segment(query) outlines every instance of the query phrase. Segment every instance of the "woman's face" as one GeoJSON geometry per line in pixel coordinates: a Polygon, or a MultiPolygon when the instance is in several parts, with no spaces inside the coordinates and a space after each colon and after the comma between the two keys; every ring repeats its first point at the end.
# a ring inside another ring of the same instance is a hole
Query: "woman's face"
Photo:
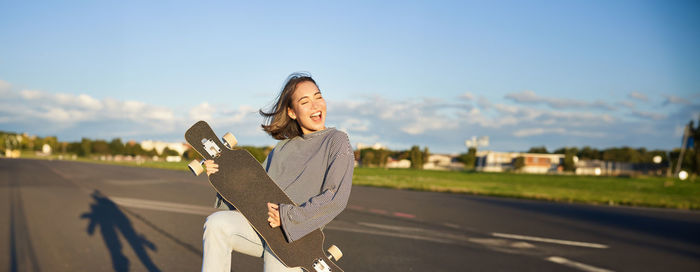
{"type": "Polygon", "coordinates": [[[302,130],[303,134],[306,134],[325,129],[326,108],[326,104],[317,86],[313,82],[305,81],[297,84],[295,92],[292,95],[292,107],[288,108],[288,116],[293,119],[297,120],[302,130]]]}

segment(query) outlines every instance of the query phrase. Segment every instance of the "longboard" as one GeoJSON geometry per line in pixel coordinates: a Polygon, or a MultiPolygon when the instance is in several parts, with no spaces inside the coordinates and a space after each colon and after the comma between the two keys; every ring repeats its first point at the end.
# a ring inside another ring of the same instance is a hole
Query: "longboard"
{"type": "Polygon", "coordinates": [[[224,142],[220,141],[209,125],[204,121],[199,121],[190,127],[185,134],[185,139],[204,159],[200,161],[192,161],[188,166],[196,176],[202,173],[204,160],[212,160],[219,165],[219,172],[209,175],[209,181],[212,187],[229,203],[244,216],[255,230],[264,240],[270,249],[286,267],[299,267],[308,272],[333,271],[343,271],[331,259],[338,260],[343,256],[340,250],[334,245],[327,250],[330,255],[326,255],[323,250],[323,245],[325,237],[321,229],[317,229],[297,240],[289,243],[286,239],[281,227],[273,228],[269,226],[267,203],[289,204],[296,205],[289,197],[268,175],[260,163],[247,151],[243,149],[234,149],[237,141],[231,133],[226,133],[223,138],[224,142]]]}

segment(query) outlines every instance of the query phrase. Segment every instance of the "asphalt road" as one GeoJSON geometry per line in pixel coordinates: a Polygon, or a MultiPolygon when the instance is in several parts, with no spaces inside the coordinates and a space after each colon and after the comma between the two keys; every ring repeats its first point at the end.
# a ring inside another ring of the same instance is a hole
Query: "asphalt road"
{"type": "MultiPolygon", "coordinates": [[[[348,209],[326,227],[326,243],[339,245],[345,256],[337,263],[347,271],[700,271],[700,213],[673,210],[564,204],[474,196],[381,189],[354,186],[348,209]]],[[[0,271],[198,271],[201,266],[201,238],[204,219],[213,209],[214,194],[204,177],[194,177],[187,172],[58,161],[0,159],[0,238],[0,271]]],[[[262,260],[233,253],[233,271],[261,271],[262,260]]]]}

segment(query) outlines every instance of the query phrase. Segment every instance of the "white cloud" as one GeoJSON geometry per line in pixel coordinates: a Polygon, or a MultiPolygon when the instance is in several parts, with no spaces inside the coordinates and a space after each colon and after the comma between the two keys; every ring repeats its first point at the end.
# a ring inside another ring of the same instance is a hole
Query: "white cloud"
{"type": "Polygon", "coordinates": [[[126,101],[122,103],[121,104],[121,105],[126,112],[131,114],[141,112],[146,106],[146,104],[142,102],[136,101],[126,101]]]}
{"type": "Polygon", "coordinates": [[[210,120],[212,119],[212,115],[215,111],[215,108],[208,103],[204,102],[190,109],[189,114],[189,119],[193,121],[200,120],[210,120]]]}
{"type": "Polygon", "coordinates": [[[422,116],[418,116],[414,122],[410,122],[408,125],[401,127],[401,130],[409,134],[413,135],[420,134],[424,133],[428,131],[442,131],[449,130],[453,129],[457,127],[457,123],[449,118],[442,117],[436,116],[426,117],[422,116]]]}
{"type": "Polygon", "coordinates": [[[685,98],[679,97],[675,95],[666,95],[665,97],[666,99],[664,103],[664,105],[674,104],[683,105],[689,105],[691,104],[689,100],[685,98]]]}
{"type": "Polygon", "coordinates": [[[344,120],[343,120],[339,127],[339,129],[343,130],[347,132],[349,131],[356,132],[365,132],[369,131],[369,128],[371,124],[371,120],[362,120],[355,118],[348,118],[344,120]]]}
{"type": "Polygon", "coordinates": [[[464,100],[470,101],[473,100],[474,97],[472,93],[470,92],[466,92],[461,95],[458,97],[464,100]]]}
{"type": "Polygon", "coordinates": [[[581,131],[575,130],[571,130],[564,128],[530,128],[518,130],[513,133],[513,136],[518,137],[527,137],[543,135],[548,134],[553,134],[569,136],[576,136],[590,138],[601,138],[606,136],[606,134],[602,132],[581,131]]]}
{"type": "Polygon", "coordinates": [[[590,104],[591,109],[592,108],[595,108],[607,110],[615,110],[615,107],[614,107],[610,105],[606,102],[602,100],[597,100],[590,104]]]}
{"type": "Polygon", "coordinates": [[[492,106],[492,102],[485,97],[484,96],[480,96],[477,102],[477,106],[485,110],[490,108],[492,106]]]}
{"type": "Polygon", "coordinates": [[[20,92],[20,96],[24,98],[24,99],[31,100],[39,99],[43,97],[43,93],[39,91],[33,90],[23,90],[21,91],[20,92]]]}
{"type": "Polygon", "coordinates": [[[227,124],[232,124],[230,125],[237,124],[247,122],[252,122],[254,119],[257,123],[257,110],[254,108],[246,105],[242,105],[232,111],[224,111],[216,115],[221,118],[221,122],[227,124]]]}
{"type": "Polygon", "coordinates": [[[632,109],[636,107],[635,103],[631,101],[621,101],[617,103],[617,104],[622,106],[626,108],[632,109]]]}
{"type": "Polygon", "coordinates": [[[158,108],[154,108],[147,111],[145,118],[152,119],[150,120],[162,121],[167,122],[174,121],[175,117],[173,113],[170,109],[158,108]]]}
{"type": "Polygon", "coordinates": [[[526,128],[528,129],[523,129],[515,131],[512,136],[519,137],[526,137],[540,135],[548,133],[553,133],[555,132],[560,133],[564,131],[564,129],[563,128],[555,129],[535,128],[526,128]]]}
{"type": "Polygon", "coordinates": [[[640,92],[634,91],[627,95],[630,97],[630,98],[645,102],[649,100],[648,99],[647,95],[640,92]]]}
{"type": "Polygon", "coordinates": [[[8,82],[0,79],[0,94],[2,94],[9,91],[11,88],[11,84],[8,82]]]}
{"type": "Polygon", "coordinates": [[[77,104],[86,109],[93,110],[99,110],[103,108],[103,107],[102,103],[98,100],[94,98],[84,94],[82,94],[76,97],[78,103],[77,104]]]}
{"type": "Polygon", "coordinates": [[[60,93],[53,95],[54,100],[60,104],[68,106],[68,105],[72,105],[73,100],[72,102],[74,96],[69,94],[60,93]]]}
{"type": "Polygon", "coordinates": [[[573,125],[584,125],[594,123],[612,123],[617,119],[608,113],[597,113],[585,111],[568,111],[542,109],[517,105],[510,105],[498,103],[492,103],[488,102],[484,111],[494,110],[498,113],[496,116],[488,117],[484,115],[469,117],[481,117],[481,121],[475,122],[488,127],[500,127],[504,125],[512,125],[531,122],[538,124],[545,122],[549,124],[557,123],[573,125]]]}
{"type": "MultiPolygon", "coordinates": [[[[349,134],[353,143],[361,142],[371,144],[379,142],[393,149],[407,148],[413,145],[428,146],[436,152],[454,153],[464,152],[464,140],[472,136],[490,136],[493,150],[523,150],[536,145],[559,147],[566,145],[617,146],[637,144],[658,147],[657,142],[675,137],[677,121],[687,123],[688,115],[694,114],[691,118],[697,118],[697,107],[688,104],[677,107],[668,107],[662,112],[637,111],[633,108],[607,112],[589,110],[606,106],[604,101],[574,103],[567,100],[543,98],[530,91],[514,94],[510,98],[490,101],[485,96],[468,94],[468,99],[456,99],[418,98],[398,100],[376,95],[349,100],[328,102],[328,126],[336,126],[349,134]],[[585,106],[562,109],[553,105],[567,104],[585,106]],[[531,103],[546,103],[552,107],[533,107],[531,103]],[[513,99],[540,102],[509,103],[513,99]],[[634,129],[642,127],[646,132],[644,137],[634,129]]],[[[5,88],[5,93],[0,101],[0,130],[16,131],[58,136],[62,140],[73,141],[81,137],[100,138],[126,137],[145,139],[182,140],[182,134],[194,121],[207,120],[218,134],[228,131],[234,133],[243,145],[267,145],[275,142],[259,128],[263,118],[257,114],[257,108],[247,105],[232,105],[217,101],[207,101],[184,108],[167,107],[136,101],[94,97],[88,94],[79,95],[31,90],[12,91],[7,82],[0,81],[0,89],[5,88]]],[[[669,103],[683,101],[675,97],[668,97],[669,103]]],[[[625,105],[621,101],[609,103],[625,105]]]]}
{"type": "Polygon", "coordinates": [[[329,101],[329,122],[340,125],[338,128],[348,130],[352,137],[358,137],[350,141],[368,143],[380,142],[395,146],[408,146],[419,143],[410,139],[425,137],[432,137],[436,134],[446,133],[460,127],[460,116],[474,111],[474,108],[462,104],[448,103],[439,99],[412,99],[400,101],[392,100],[379,96],[374,96],[348,101],[329,101]],[[380,135],[381,139],[376,138],[375,135],[380,135]]]}
{"type": "Polygon", "coordinates": [[[538,96],[534,91],[527,90],[522,92],[507,94],[505,98],[521,104],[544,104],[556,109],[587,108],[594,108],[606,110],[614,110],[614,108],[604,101],[600,100],[592,102],[571,99],[551,98],[538,96]]]}
{"type": "Polygon", "coordinates": [[[521,111],[522,110],[526,110],[526,109],[516,106],[511,105],[499,104],[492,104],[491,106],[496,110],[502,113],[507,114],[515,114],[521,111]]]}
{"type": "Polygon", "coordinates": [[[516,102],[523,103],[535,103],[546,102],[546,99],[544,99],[536,95],[534,91],[526,90],[524,91],[519,93],[515,93],[507,94],[504,98],[510,99],[516,102]]]}
{"type": "Polygon", "coordinates": [[[478,98],[476,107],[459,107],[436,99],[419,99],[396,101],[379,96],[374,96],[366,99],[334,103],[330,116],[345,129],[353,127],[362,129],[351,130],[353,136],[367,138],[371,135],[382,135],[377,141],[400,146],[408,146],[422,143],[419,141],[430,141],[431,145],[445,144],[461,147],[465,137],[472,135],[535,135],[527,139],[537,139],[537,135],[542,135],[546,132],[557,135],[566,135],[566,138],[577,137],[587,139],[604,137],[609,126],[622,121],[615,116],[605,113],[535,108],[522,105],[512,105],[500,103],[494,103],[483,97],[478,98]],[[557,127],[557,129],[541,130],[528,130],[528,128],[538,128],[542,126],[557,127]]]}
{"type": "Polygon", "coordinates": [[[667,116],[664,114],[652,112],[642,111],[633,111],[632,113],[633,115],[643,119],[660,120],[666,119],[667,116]]]}
{"type": "Polygon", "coordinates": [[[83,121],[86,116],[79,112],[51,106],[48,106],[46,112],[38,114],[38,116],[51,121],[64,123],[69,122],[76,122],[83,121]]]}
{"type": "Polygon", "coordinates": [[[11,131],[36,133],[45,132],[52,135],[61,134],[75,135],[81,133],[76,137],[89,137],[94,138],[96,134],[107,135],[113,133],[115,137],[127,135],[135,135],[153,133],[171,133],[182,119],[177,117],[172,109],[147,104],[137,101],[121,101],[108,98],[102,100],[86,94],[51,93],[35,90],[24,90],[14,93],[10,90],[5,98],[0,101],[0,127],[9,127],[11,131]]]}
{"type": "Polygon", "coordinates": [[[565,122],[571,125],[582,125],[598,123],[614,123],[618,119],[609,114],[603,114],[587,112],[572,112],[548,111],[543,113],[543,117],[550,118],[554,118],[561,122],[565,122]]]}

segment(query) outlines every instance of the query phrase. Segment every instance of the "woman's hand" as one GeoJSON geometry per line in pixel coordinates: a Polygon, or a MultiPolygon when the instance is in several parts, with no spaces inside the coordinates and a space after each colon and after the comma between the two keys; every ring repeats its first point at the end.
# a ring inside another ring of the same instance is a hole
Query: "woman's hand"
{"type": "Polygon", "coordinates": [[[207,176],[208,176],[217,172],[218,172],[218,164],[217,164],[212,160],[206,160],[204,163],[206,170],[207,176]]]}
{"type": "Polygon", "coordinates": [[[267,203],[268,211],[268,219],[269,225],[273,228],[278,227],[281,225],[279,211],[279,205],[271,203],[267,203]]]}

